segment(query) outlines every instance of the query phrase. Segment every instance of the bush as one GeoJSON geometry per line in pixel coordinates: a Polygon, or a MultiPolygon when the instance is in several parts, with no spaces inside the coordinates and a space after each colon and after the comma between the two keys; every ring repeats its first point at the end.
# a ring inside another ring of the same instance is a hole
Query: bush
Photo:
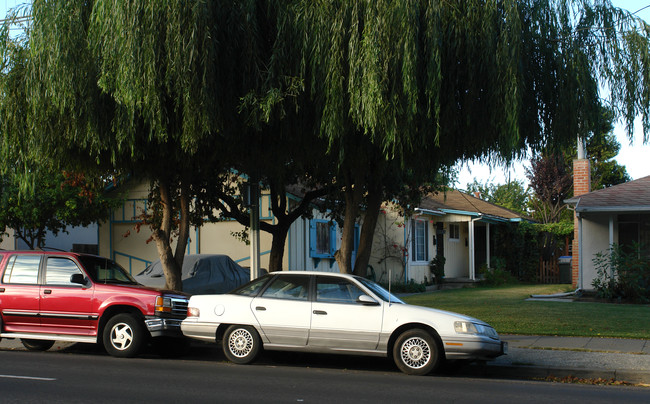
{"type": "MultiPolygon", "coordinates": [[[[397,282],[393,282],[390,286],[390,293],[421,293],[426,291],[426,285],[424,284],[416,283],[412,278],[409,282],[405,283],[397,282]]],[[[382,281],[381,286],[387,290],[389,289],[388,283],[383,283],[382,281]]]]}
{"type": "Polygon", "coordinates": [[[517,283],[517,279],[508,271],[506,269],[506,262],[503,258],[495,257],[492,262],[496,266],[493,268],[486,269],[483,273],[484,276],[483,283],[488,285],[497,286],[509,284],[513,284],[517,283]]]}
{"type": "Polygon", "coordinates": [[[443,283],[444,275],[445,274],[444,269],[446,258],[439,253],[430,263],[430,267],[436,284],[440,285],[443,283]]]}
{"type": "Polygon", "coordinates": [[[593,261],[598,276],[591,282],[599,296],[610,300],[619,299],[625,299],[635,303],[650,303],[650,259],[642,254],[640,246],[636,243],[630,250],[614,244],[610,250],[597,253],[593,261]]]}

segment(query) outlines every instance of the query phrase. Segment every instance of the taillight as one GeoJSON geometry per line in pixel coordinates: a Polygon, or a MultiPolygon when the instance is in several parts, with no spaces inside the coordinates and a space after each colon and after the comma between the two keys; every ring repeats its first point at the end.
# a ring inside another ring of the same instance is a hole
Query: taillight
{"type": "Polygon", "coordinates": [[[199,317],[200,315],[200,311],[198,308],[194,307],[188,307],[187,313],[187,317],[199,317]]]}

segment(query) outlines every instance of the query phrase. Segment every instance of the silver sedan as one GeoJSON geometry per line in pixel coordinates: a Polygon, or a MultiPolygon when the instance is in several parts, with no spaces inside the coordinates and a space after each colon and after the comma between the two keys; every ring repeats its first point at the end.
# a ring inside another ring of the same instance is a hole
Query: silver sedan
{"type": "Polygon", "coordinates": [[[446,360],[490,360],[507,352],[507,344],[501,341],[496,331],[485,322],[460,314],[406,304],[372,281],[352,275],[333,273],[294,271],[284,271],[270,274],[253,281],[227,294],[219,295],[195,295],[190,298],[187,318],[182,322],[181,329],[186,336],[204,341],[221,342],[226,358],[235,363],[245,364],[254,361],[261,349],[379,356],[392,357],[400,370],[408,374],[422,375],[434,371],[446,360]]]}

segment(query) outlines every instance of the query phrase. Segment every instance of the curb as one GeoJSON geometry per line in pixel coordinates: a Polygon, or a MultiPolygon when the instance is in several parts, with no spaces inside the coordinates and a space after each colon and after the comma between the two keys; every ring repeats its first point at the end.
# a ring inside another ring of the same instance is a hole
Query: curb
{"type": "Polygon", "coordinates": [[[587,379],[591,380],[600,379],[609,381],[626,382],[637,384],[650,384],[650,371],[628,370],[614,370],[598,369],[576,368],[566,368],[535,366],[519,366],[515,365],[507,366],[501,365],[479,364],[477,365],[469,365],[463,368],[459,375],[466,376],[487,377],[509,379],[518,379],[522,380],[531,379],[545,379],[549,377],[561,378],[572,377],[579,379],[587,379]]]}

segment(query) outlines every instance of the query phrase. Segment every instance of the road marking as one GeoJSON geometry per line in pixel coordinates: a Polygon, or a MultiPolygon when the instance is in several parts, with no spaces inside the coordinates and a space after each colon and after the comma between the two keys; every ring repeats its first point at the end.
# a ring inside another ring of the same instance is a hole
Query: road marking
{"type": "Polygon", "coordinates": [[[0,378],[22,379],[32,380],[49,381],[54,381],[57,379],[56,378],[36,377],[27,376],[7,375],[0,375],[0,378]]]}

